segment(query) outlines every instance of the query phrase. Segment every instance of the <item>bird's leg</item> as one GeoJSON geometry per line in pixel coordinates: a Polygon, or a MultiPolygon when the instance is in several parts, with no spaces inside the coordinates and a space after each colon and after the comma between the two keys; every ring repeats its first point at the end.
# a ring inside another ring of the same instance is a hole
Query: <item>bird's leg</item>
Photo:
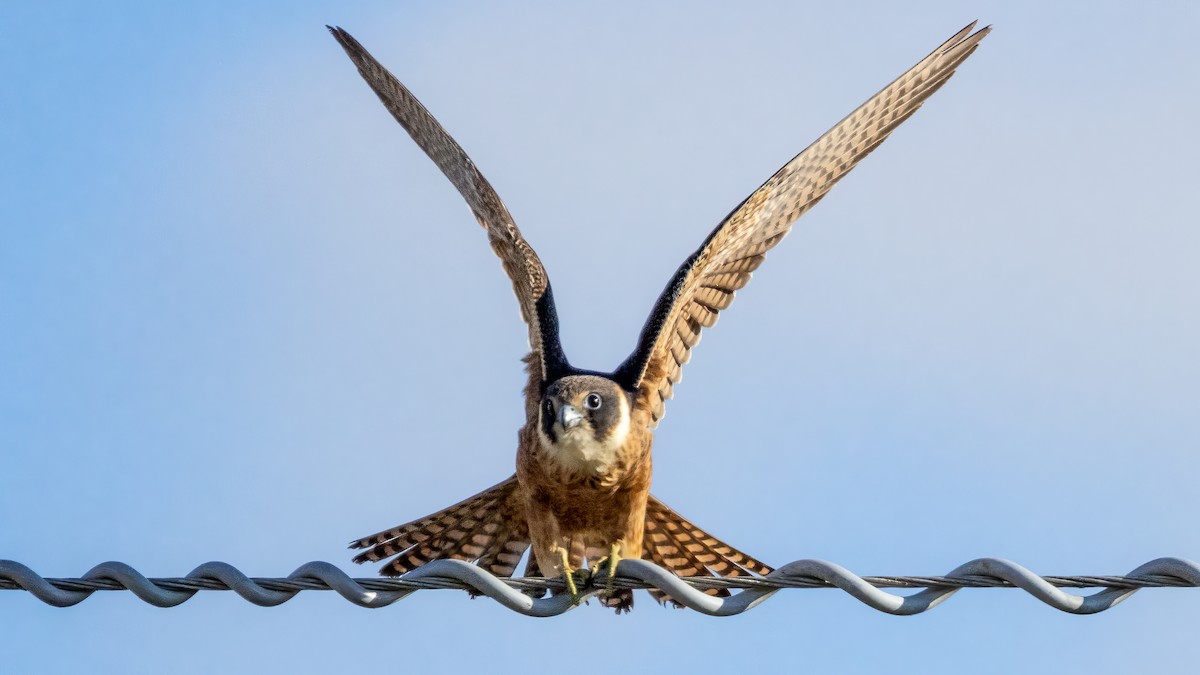
{"type": "Polygon", "coordinates": [[[618,564],[621,558],[619,553],[620,545],[617,541],[610,545],[609,555],[597,562],[597,569],[607,566],[608,572],[605,587],[605,597],[611,597],[614,592],[614,581],[618,564]]]}
{"type": "Polygon", "coordinates": [[[566,548],[559,547],[558,549],[562,559],[562,569],[572,601],[572,605],[579,604],[581,597],[574,579],[574,574],[569,562],[569,554],[566,548]]]}

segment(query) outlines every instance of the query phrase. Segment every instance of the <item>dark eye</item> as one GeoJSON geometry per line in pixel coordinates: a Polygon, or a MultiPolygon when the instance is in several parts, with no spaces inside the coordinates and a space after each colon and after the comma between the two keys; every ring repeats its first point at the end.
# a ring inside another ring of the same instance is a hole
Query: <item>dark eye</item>
{"type": "Polygon", "coordinates": [[[598,394],[592,393],[587,395],[584,401],[584,406],[590,410],[595,410],[600,408],[603,402],[601,397],[598,394]]]}

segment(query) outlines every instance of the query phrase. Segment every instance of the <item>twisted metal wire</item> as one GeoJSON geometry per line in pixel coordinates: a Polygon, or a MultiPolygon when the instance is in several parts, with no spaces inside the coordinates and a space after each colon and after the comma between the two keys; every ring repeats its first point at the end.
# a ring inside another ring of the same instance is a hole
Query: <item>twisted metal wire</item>
{"type": "MultiPolygon", "coordinates": [[[[786,564],[765,577],[683,578],[644,560],[621,560],[612,584],[617,588],[658,588],[681,605],[716,617],[744,613],[783,588],[839,588],[876,610],[895,615],[915,615],[936,606],[964,587],[1018,587],[1054,608],[1074,614],[1091,614],[1111,608],[1143,587],[1200,587],[1200,564],[1184,559],[1163,557],[1149,562],[1122,576],[1038,576],[1018,564],[998,558],[980,558],[961,565],[944,576],[859,576],[836,564],[819,560],[801,560],[786,564]],[[1060,591],[1059,587],[1103,589],[1085,597],[1060,591]],[[741,590],[722,599],[702,593],[711,588],[741,590]],[[886,592],[879,588],[923,588],[908,597],[886,592]]],[[[350,602],[369,609],[387,606],[421,589],[458,589],[489,597],[517,613],[542,617],[559,615],[577,606],[565,592],[544,597],[547,590],[563,590],[563,580],[538,578],[499,578],[472,564],[455,560],[436,560],[398,579],[368,578],[354,579],[329,562],[309,562],[285,578],[250,578],[228,563],[208,562],[194,569],[187,577],[149,579],[125,563],[109,562],[95,566],[81,578],[44,578],[20,563],[0,559],[0,590],[24,589],[47,604],[63,608],[81,602],[96,591],[128,590],[147,603],[168,608],[185,602],[201,590],[230,590],[259,606],[277,606],[305,590],[333,590],[350,602]]],[[[597,571],[580,589],[585,599],[603,591],[608,580],[604,571],[597,571]]]]}

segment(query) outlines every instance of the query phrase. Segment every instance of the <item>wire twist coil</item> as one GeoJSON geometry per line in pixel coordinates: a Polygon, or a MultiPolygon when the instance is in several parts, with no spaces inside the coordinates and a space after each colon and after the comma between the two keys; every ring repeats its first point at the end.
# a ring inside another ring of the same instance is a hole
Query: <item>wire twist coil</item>
{"type": "MultiPolygon", "coordinates": [[[[622,560],[617,568],[616,588],[659,588],[681,605],[712,616],[729,616],[747,612],[783,588],[839,588],[873,609],[895,615],[915,615],[936,606],[964,587],[1017,587],[1053,608],[1075,614],[1092,614],[1109,609],[1144,587],[1200,587],[1200,564],[1185,559],[1164,557],[1145,563],[1124,576],[1038,576],[1021,565],[999,558],[980,558],[961,565],[944,576],[922,577],[901,576],[861,577],[835,563],[819,560],[800,560],[784,565],[765,577],[683,578],[644,560],[622,560]],[[720,599],[703,593],[703,589],[716,587],[741,590],[720,599]],[[884,588],[924,588],[906,597],[880,590],[884,588]],[[1064,592],[1063,587],[1103,589],[1087,596],[1064,592]]],[[[514,611],[529,616],[545,617],[563,614],[574,607],[568,594],[545,595],[545,590],[562,590],[562,580],[537,578],[499,578],[472,564],[455,560],[436,560],[398,579],[353,578],[329,562],[307,562],[285,578],[250,578],[229,563],[210,562],[197,567],[186,577],[149,579],[127,564],[111,561],[95,566],[80,578],[44,578],[22,563],[0,559],[0,589],[24,589],[47,604],[59,607],[73,606],[99,590],[129,590],[146,603],[169,608],[185,602],[202,590],[231,590],[249,602],[262,606],[278,606],[305,590],[333,590],[348,601],[366,608],[385,607],[423,589],[459,589],[487,596],[514,611]]],[[[580,589],[586,599],[602,591],[608,578],[600,570],[580,589]]]]}

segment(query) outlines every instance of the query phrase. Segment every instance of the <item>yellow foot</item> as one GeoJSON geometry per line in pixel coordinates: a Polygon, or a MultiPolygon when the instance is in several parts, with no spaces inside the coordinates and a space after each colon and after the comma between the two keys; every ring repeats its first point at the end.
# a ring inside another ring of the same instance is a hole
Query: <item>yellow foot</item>
{"type": "Polygon", "coordinates": [[[619,544],[613,543],[610,548],[610,552],[608,556],[597,562],[596,567],[598,569],[608,566],[607,575],[605,586],[605,597],[612,597],[615,590],[614,583],[618,563],[620,562],[619,548],[619,544]]]}
{"type": "Polygon", "coordinates": [[[575,581],[574,576],[574,572],[571,568],[569,562],[568,550],[560,548],[559,550],[562,558],[562,568],[568,590],[571,596],[572,605],[578,605],[582,598],[575,581]]]}
{"type": "Polygon", "coordinates": [[[633,592],[629,589],[615,589],[615,581],[618,565],[621,559],[619,544],[612,544],[609,556],[597,561],[594,567],[596,569],[606,568],[607,574],[605,589],[601,597],[601,604],[606,607],[615,609],[618,614],[630,612],[633,604],[633,592]]]}

